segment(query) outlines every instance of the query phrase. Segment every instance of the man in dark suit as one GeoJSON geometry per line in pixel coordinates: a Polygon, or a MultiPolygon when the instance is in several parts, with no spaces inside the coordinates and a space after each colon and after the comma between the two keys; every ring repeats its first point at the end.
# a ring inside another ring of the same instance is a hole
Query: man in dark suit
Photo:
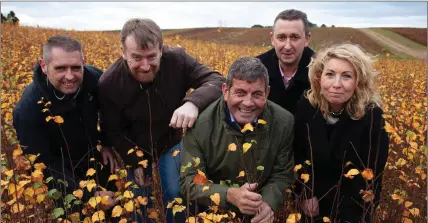
{"type": "Polygon", "coordinates": [[[257,56],[268,69],[271,91],[268,99],[279,105],[294,114],[297,103],[304,91],[310,88],[307,65],[311,62],[314,52],[308,46],[311,35],[309,29],[309,22],[306,14],[297,10],[291,9],[280,12],[275,19],[272,31],[270,35],[273,48],[265,53],[257,56]]]}

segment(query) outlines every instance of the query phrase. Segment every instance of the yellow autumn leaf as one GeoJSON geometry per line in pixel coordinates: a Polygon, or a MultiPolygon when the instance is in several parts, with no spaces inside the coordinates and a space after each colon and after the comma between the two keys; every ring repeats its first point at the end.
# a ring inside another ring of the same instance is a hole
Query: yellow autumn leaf
{"type": "Polygon", "coordinates": [[[190,217],[188,218],[187,218],[185,223],[197,223],[196,220],[196,218],[194,217],[190,217]]]}
{"type": "Polygon", "coordinates": [[[306,159],[305,164],[310,165],[311,165],[311,161],[307,160],[306,159]]]}
{"type": "Polygon", "coordinates": [[[356,169],[351,169],[345,174],[344,175],[344,176],[350,179],[353,179],[356,174],[357,176],[360,172],[356,169]]]}
{"type": "Polygon", "coordinates": [[[92,220],[88,217],[86,217],[83,222],[84,223],[92,223],[92,220]]]}
{"type": "Polygon", "coordinates": [[[88,203],[92,208],[96,208],[97,205],[101,203],[101,197],[99,196],[94,196],[96,197],[91,197],[88,202],[88,203]]]}
{"type": "Polygon", "coordinates": [[[289,213],[288,219],[287,217],[286,223],[298,223],[296,222],[300,221],[301,217],[301,214],[299,213],[291,213],[290,215],[289,213]]]}
{"type": "Polygon", "coordinates": [[[373,179],[374,175],[372,170],[368,168],[366,168],[366,170],[365,168],[361,174],[364,179],[371,180],[373,179]]]}
{"type": "Polygon", "coordinates": [[[405,207],[408,208],[413,204],[413,202],[407,201],[405,203],[405,207]]]}
{"type": "Polygon", "coordinates": [[[237,147],[235,143],[232,143],[228,145],[228,151],[236,151],[237,147]]]}
{"type": "Polygon", "coordinates": [[[203,186],[202,191],[203,192],[204,192],[209,189],[209,186],[203,186]]]}
{"type": "Polygon", "coordinates": [[[420,212],[421,211],[417,208],[412,208],[408,210],[411,212],[410,213],[414,216],[417,217],[415,216],[419,216],[420,212]]]}
{"type": "Polygon", "coordinates": [[[243,128],[241,130],[242,134],[243,133],[247,131],[251,131],[252,133],[254,130],[254,128],[252,124],[250,123],[246,123],[248,124],[245,124],[243,128]]]}
{"type": "Polygon", "coordinates": [[[243,146],[243,153],[245,153],[251,148],[252,144],[250,143],[244,143],[243,146]]]}
{"type": "Polygon", "coordinates": [[[130,200],[124,204],[124,207],[127,212],[132,212],[134,209],[134,204],[132,200],[130,200]]]}
{"type": "Polygon", "coordinates": [[[391,196],[393,200],[401,199],[401,196],[397,194],[392,194],[391,196]]]}
{"type": "Polygon", "coordinates": [[[54,122],[59,123],[57,124],[61,124],[64,123],[64,119],[60,116],[55,116],[54,118],[54,122]]]}
{"type": "Polygon", "coordinates": [[[127,223],[127,219],[123,218],[118,222],[121,223],[127,223]]]}
{"type": "Polygon", "coordinates": [[[127,190],[128,191],[125,191],[123,195],[125,198],[129,198],[130,199],[134,197],[134,195],[131,191],[127,190]]]}
{"type": "Polygon", "coordinates": [[[90,162],[96,161],[94,160],[96,159],[92,157],[91,159],[90,157],[90,162]]]}
{"type": "Polygon", "coordinates": [[[262,119],[258,119],[258,124],[263,124],[263,125],[267,123],[266,121],[262,119]]]}
{"type": "Polygon", "coordinates": [[[83,180],[79,182],[79,187],[83,189],[87,186],[88,181],[87,180],[83,180]]]}
{"type": "Polygon", "coordinates": [[[140,205],[144,205],[144,206],[148,204],[148,198],[146,197],[139,196],[138,195],[137,200],[140,205]]]}
{"type": "Polygon", "coordinates": [[[45,198],[46,194],[38,194],[36,198],[36,202],[39,203],[43,202],[45,198]]]}
{"type": "Polygon", "coordinates": [[[125,185],[124,187],[125,189],[129,187],[132,183],[131,181],[128,181],[125,185]]]}
{"type": "Polygon", "coordinates": [[[93,176],[96,172],[97,171],[93,168],[91,168],[87,170],[86,176],[93,176]]]}
{"type": "Polygon", "coordinates": [[[310,177],[310,175],[308,174],[301,174],[300,178],[302,179],[304,183],[308,182],[308,181],[310,177]]]}
{"type": "Polygon", "coordinates": [[[12,168],[11,170],[8,170],[4,171],[4,174],[9,177],[12,177],[14,172],[12,168]]]}
{"type": "Polygon", "coordinates": [[[170,201],[172,202],[168,202],[166,209],[167,207],[167,209],[172,208],[175,203],[175,201],[170,201]]]}
{"type": "Polygon", "coordinates": [[[97,145],[96,147],[99,152],[101,152],[102,148],[102,146],[101,145],[97,145]]]}
{"type": "Polygon", "coordinates": [[[244,171],[240,171],[238,176],[235,178],[244,177],[245,176],[245,172],[244,171]]]}
{"type": "Polygon", "coordinates": [[[118,176],[115,174],[113,174],[109,176],[108,181],[108,182],[114,180],[118,180],[118,176]]]}
{"type": "Polygon", "coordinates": [[[34,162],[37,158],[38,157],[40,156],[40,153],[36,155],[32,154],[31,153],[28,157],[28,159],[31,163],[35,163],[34,162]]]}
{"type": "Polygon", "coordinates": [[[173,157],[176,157],[180,152],[181,151],[177,149],[175,150],[174,151],[172,154],[173,157]]]}
{"type": "Polygon", "coordinates": [[[186,207],[182,205],[174,205],[173,208],[172,212],[174,217],[177,212],[181,212],[185,210],[186,207]]]}
{"type": "Polygon", "coordinates": [[[101,210],[96,212],[92,215],[92,222],[94,223],[98,221],[100,222],[104,220],[105,220],[105,213],[101,210]]]}
{"type": "Polygon", "coordinates": [[[153,219],[157,219],[159,216],[157,212],[155,211],[151,211],[148,216],[148,218],[153,219]]]}
{"type": "Polygon", "coordinates": [[[91,192],[94,187],[96,187],[97,184],[96,184],[95,180],[90,180],[87,185],[88,186],[86,186],[88,191],[91,192]]]}
{"type": "Polygon", "coordinates": [[[29,196],[32,197],[33,197],[34,193],[35,193],[33,188],[32,187],[28,187],[24,190],[24,194],[29,196]]]}
{"type": "Polygon", "coordinates": [[[178,204],[182,204],[183,201],[182,198],[174,198],[174,201],[178,203],[178,204]]]}
{"type": "Polygon", "coordinates": [[[19,203],[15,203],[12,207],[12,213],[16,214],[17,213],[24,211],[25,207],[23,204],[19,203]]]}
{"type": "Polygon", "coordinates": [[[384,128],[386,132],[391,133],[395,133],[396,131],[396,129],[391,126],[386,120],[385,122],[385,127],[384,128]]]}
{"type": "Polygon", "coordinates": [[[297,164],[293,169],[293,172],[296,172],[302,168],[302,165],[301,164],[297,164]]]}
{"type": "Polygon", "coordinates": [[[22,155],[23,152],[21,148],[19,147],[15,149],[14,148],[12,155],[13,159],[15,160],[17,157],[18,156],[22,155]]]}
{"type": "Polygon", "coordinates": [[[198,157],[194,157],[192,158],[195,163],[194,167],[197,167],[200,163],[200,158],[198,157]]]}
{"type": "Polygon", "coordinates": [[[407,161],[405,159],[401,158],[400,158],[396,161],[395,165],[401,167],[407,164],[407,161]]]}
{"type": "Polygon", "coordinates": [[[130,149],[129,149],[127,153],[128,155],[134,152],[134,149],[132,148],[130,149]]]}
{"type": "Polygon", "coordinates": [[[327,217],[323,217],[323,222],[331,222],[331,220],[327,217]]]}
{"type": "Polygon", "coordinates": [[[143,151],[139,150],[137,150],[136,153],[137,157],[141,157],[145,155],[144,154],[143,151]]]}
{"type": "Polygon", "coordinates": [[[148,160],[145,160],[138,162],[138,164],[143,166],[143,168],[147,168],[148,166],[148,160]]]}
{"type": "Polygon", "coordinates": [[[52,116],[48,116],[45,118],[46,122],[48,122],[52,119],[54,118],[52,116]]]}
{"type": "Polygon", "coordinates": [[[36,163],[35,165],[34,163],[34,167],[36,170],[40,170],[41,171],[47,168],[45,164],[43,163],[36,163]]]}
{"type": "Polygon", "coordinates": [[[83,191],[80,189],[73,191],[73,195],[80,199],[83,197],[83,191]]]}
{"type": "Polygon", "coordinates": [[[219,193],[215,193],[212,195],[210,195],[210,199],[218,206],[220,203],[220,195],[219,193]]]}
{"type": "Polygon", "coordinates": [[[119,205],[117,205],[113,208],[112,213],[112,217],[120,217],[122,213],[122,207],[119,205]]]}

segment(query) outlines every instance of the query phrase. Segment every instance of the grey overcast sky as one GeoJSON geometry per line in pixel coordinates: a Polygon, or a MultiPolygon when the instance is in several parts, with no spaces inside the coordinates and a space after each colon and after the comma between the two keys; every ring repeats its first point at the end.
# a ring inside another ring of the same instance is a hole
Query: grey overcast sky
{"type": "Polygon", "coordinates": [[[206,27],[250,27],[255,24],[266,26],[272,25],[274,19],[280,11],[292,8],[301,10],[307,13],[309,21],[318,25],[324,24],[331,26],[362,28],[367,27],[410,27],[427,28],[427,2],[1,2],[1,12],[5,15],[12,10],[20,20],[22,25],[81,30],[120,30],[127,19],[138,17],[152,19],[163,29],[206,27]]]}

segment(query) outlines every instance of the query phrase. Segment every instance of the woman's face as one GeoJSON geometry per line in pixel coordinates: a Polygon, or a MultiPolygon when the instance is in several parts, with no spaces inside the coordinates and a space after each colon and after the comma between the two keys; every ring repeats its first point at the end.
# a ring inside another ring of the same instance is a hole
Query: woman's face
{"type": "Polygon", "coordinates": [[[324,69],[322,73],[320,82],[321,88],[321,93],[324,98],[329,102],[330,107],[333,111],[337,112],[343,108],[348,100],[352,97],[355,91],[356,85],[356,73],[351,63],[343,59],[331,58],[325,65],[324,69]]]}

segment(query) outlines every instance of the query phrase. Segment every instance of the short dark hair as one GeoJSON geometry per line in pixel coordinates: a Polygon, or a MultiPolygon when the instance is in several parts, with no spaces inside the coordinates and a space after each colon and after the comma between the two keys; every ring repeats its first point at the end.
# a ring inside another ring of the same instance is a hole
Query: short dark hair
{"type": "Polygon", "coordinates": [[[147,49],[150,42],[153,46],[159,43],[159,47],[161,47],[163,43],[162,37],[162,33],[160,28],[155,22],[150,19],[141,19],[135,18],[127,21],[124,25],[121,31],[120,36],[121,43],[123,48],[125,49],[125,41],[127,37],[131,35],[134,36],[136,43],[141,46],[142,49],[147,49]]]}
{"type": "Polygon", "coordinates": [[[47,40],[47,41],[43,46],[43,60],[44,58],[46,65],[50,62],[52,54],[52,48],[57,47],[61,48],[62,49],[67,52],[71,52],[78,51],[83,59],[83,57],[82,46],[80,42],[68,36],[64,35],[55,35],[47,40]]]}
{"type": "Polygon", "coordinates": [[[229,89],[232,85],[232,80],[234,79],[245,80],[251,82],[253,82],[259,79],[263,80],[265,84],[265,89],[267,89],[269,85],[269,81],[267,68],[265,67],[259,59],[254,57],[247,56],[245,57],[241,57],[234,61],[230,67],[226,79],[226,84],[229,89]]]}
{"type": "Polygon", "coordinates": [[[283,20],[290,20],[288,21],[296,20],[300,20],[303,22],[304,26],[305,35],[307,36],[310,32],[309,27],[309,21],[308,21],[306,13],[303,12],[298,10],[293,9],[289,9],[283,11],[278,14],[274,21],[273,30],[274,30],[276,22],[280,19],[283,20]]]}

